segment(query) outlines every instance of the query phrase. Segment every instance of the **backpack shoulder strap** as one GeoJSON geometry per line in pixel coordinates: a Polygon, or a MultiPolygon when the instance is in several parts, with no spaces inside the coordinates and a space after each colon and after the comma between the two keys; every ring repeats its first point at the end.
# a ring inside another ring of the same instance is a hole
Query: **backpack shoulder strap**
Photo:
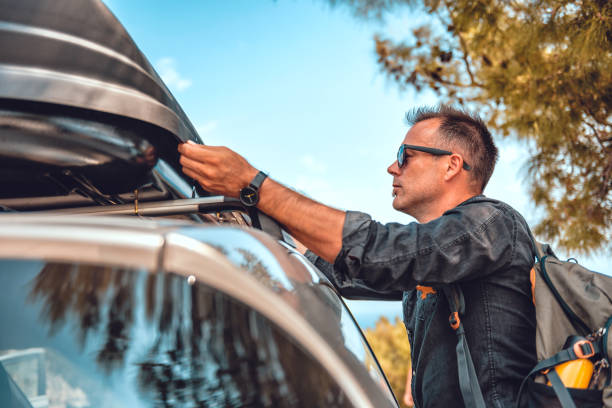
{"type": "Polygon", "coordinates": [[[465,303],[463,293],[458,284],[448,285],[442,288],[449,305],[450,311],[449,324],[454,330],[458,338],[456,349],[459,384],[465,407],[470,408],[486,408],[482,392],[480,388],[467,342],[463,325],[461,321],[461,317],[464,313],[465,309],[465,303]]]}

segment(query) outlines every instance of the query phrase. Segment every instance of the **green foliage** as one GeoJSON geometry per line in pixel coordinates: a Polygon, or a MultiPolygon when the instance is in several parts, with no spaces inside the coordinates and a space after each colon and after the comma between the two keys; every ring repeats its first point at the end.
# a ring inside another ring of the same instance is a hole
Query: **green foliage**
{"type": "Polygon", "coordinates": [[[406,377],[409,369],[411,369],[410,351],[410,347],[405,327],[402,321],[398,317],[393,324],[386,317],[381,317],[377,322],[374,329],[366,329],[365,335],[386,375],[389,382],[398,401],[402,407],[406,406],[403,402],[403,397],[406,385],[406,377]]]}
{"type": "MultiPolygon", "coordinates": [[[[569,1],[565,0],[422,0],[421,6],[429,13],[428,21],[413,29],[405,40],[397,42],[379,35],[374,39],[380,68],[401,87],[428,88],[436,92],[442,101],[478,109],[494,133],[525,140],[531,155],[527,164],[531,197],[546,213],[536,229],[537,234],[568,251],[587,253],[599,249],[612,250],[612,117],[612,3],[607,0],[569,1]]],[[[398,7],[411,6],[417,1],[401,0],[332,0],[332,3],[348,3],[360,17],[382,16],[398,7]]]]}

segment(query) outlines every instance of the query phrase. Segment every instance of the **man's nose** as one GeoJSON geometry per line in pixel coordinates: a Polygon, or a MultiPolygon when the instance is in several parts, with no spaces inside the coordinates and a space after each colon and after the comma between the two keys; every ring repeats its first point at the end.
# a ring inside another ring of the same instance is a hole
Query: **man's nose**
{"type": "Polygon", "coordinates": [[[397,161],[395,161],[387,168],[387,172],[392,175],[394,176],[399,175],[400,171],[399,165],[398,165],[397,161]]]}
{"type": "Polygon", "coordinates": [[[387,166],[387,173],[391,174],[393,176],[399,176],[401,170],[400,169],[396,159],[388,168],[387,166]]]}

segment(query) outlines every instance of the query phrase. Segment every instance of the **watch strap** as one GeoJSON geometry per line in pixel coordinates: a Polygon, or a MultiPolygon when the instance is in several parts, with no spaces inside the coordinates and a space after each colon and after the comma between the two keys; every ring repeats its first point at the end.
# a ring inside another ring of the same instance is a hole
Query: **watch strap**
{"type": "Polygon", "coordinates": [[[249,186],[258,191],[261,185],[267,176],[267,174],[262,171],[259,171],[249,185],[249,186]]]}

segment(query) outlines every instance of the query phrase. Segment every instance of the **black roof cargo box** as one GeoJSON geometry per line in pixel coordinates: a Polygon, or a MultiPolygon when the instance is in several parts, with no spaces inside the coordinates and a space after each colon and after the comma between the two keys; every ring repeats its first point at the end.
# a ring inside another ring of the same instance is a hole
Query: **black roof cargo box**
{"type": "Polygon", "coordinates": [[[146,181],[147,174],[160,157],[179,170],[176,146],[181,141],[191,140],[201,143],[199,136],[178,103],[118,20],[100,0],[0,0],[0,197],[28,196],[46,194],[60,194],[47,180],[56,180],[68,174],[90,183],[103,194],[116,194],[132,190],[146,181]]]}

